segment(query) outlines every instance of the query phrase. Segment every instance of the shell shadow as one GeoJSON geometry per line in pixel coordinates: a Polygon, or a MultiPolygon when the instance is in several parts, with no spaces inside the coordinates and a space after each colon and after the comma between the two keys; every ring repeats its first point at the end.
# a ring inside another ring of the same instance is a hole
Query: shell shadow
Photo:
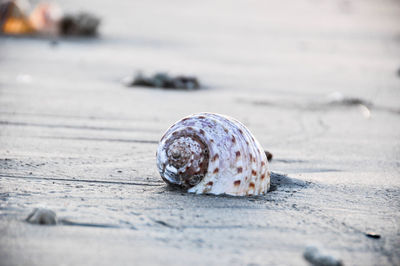
{"type": "Polygon", "coordinates": [[[289,189],[300,188],[305,188],[310,183],[299,179],[289,177],[285,175],[274,172],[271,172],[271,177],[270,182],[271,180],[269,192],[275,191],[279,189],[284,189],[291,188],[289,189]]]}
{"type": "Polygon", "coordinates": [[[270,188],[267,195],[249,196],[238,196],[228,195],[224,194],[220,195],[204,194],[198,195],[191,193],[187,193],[185,189],[180,188],[179,186],[175,186],[170,184],[163,187],[158,189],[158,193],[172,192],[173,193],[179,193],[184,196],[185,195],[199,196],[206,197],[214,197],[231,198],[235,199],[246,198],[261,198],[267,196],[270,192],[279,191],[291,190],[291,191],[300,189],[305,188],[311,183],[309,182],[298,179],[289,177],[286,175],[280,174],[275,172],[271,172],[270,181],[270,188]]]}

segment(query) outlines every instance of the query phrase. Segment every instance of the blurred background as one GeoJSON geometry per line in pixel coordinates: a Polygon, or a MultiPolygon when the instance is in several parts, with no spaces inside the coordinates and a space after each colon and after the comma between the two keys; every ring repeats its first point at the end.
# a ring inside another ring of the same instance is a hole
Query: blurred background
{"type": "MultiPolygon", "coordinates": [[[[326,94],[336,90],[395,105],[393,97],[387,97],[398,87],[399,53],[399,25],[400,3],[395,0],[374,1],[340,0],[329,1],[319,0],[281,1],[168,1],[120,1],[113,3],[106,1],[71,1],[57,1],[58,6],[65,12],[89,11],[101,18],[98,39],[60,39],[57,44],[34,38],[18,39],[1,37],[2,81],[6,81],[12,71],[31,74],[39,81],[44,76],[54,79],[110,83],[137,70],[146,72],[163,71],[172,73],[193,74],[214,90],[225,90],[229,92],[263,92],[299,94],[326,94]]],[[[30,1],[32,9],[39,1],[30,1]]]]}

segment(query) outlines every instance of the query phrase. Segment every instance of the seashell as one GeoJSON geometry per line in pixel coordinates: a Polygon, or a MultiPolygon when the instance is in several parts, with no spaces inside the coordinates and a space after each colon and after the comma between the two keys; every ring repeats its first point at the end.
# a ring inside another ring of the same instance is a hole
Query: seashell
{"type": "Polygon", "coordinates": [[[162,178],[166,183],[183,188],[189,192],[199,194],[225,194],[238,196],[251,195],[259,195],[267,193],[270,185],[270,173],[268,169],[268,162],[264,151],[261,146],[246,127],[237,120],[227,116],[211,113],[199,113],[184,118],[177,122],[168,129],[159,143],[157,154],[157,167],[162,178]]]}

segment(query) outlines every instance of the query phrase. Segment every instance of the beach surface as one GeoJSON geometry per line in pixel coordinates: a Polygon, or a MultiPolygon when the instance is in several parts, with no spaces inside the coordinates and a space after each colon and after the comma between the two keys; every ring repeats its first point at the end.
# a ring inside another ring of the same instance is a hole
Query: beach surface
{"type": "Polygon", "coordinates": [[[348,265],[400,265],[400,2],[392,0],[336,1],[182,1],[79,1],[59,1],[66,11],[86,10],[99,15],[102,19],[99,38],[71,38],[57,39],[0,36],[0,265],[309,265],[302,255],[307,246],[314,246],[348,265]],[[167,187],[157,172],[155,155],[159,139],[169,126],[185,116],[199,112],[214,112],[232,116],[246,125],[264,148],[274,154],[269,166],[274,173],[274,190],[263,197],[234,197],[187,194],[167,187]],[[138,71],[148,74],[163,72],[196,76],[204,88],[194,91],[180,91],[124,86],[120,81],[138,71]],[[37,207],[50,209],[56,213],[60,223],[54,226],[29,224],[24,219],[37,207]]]}

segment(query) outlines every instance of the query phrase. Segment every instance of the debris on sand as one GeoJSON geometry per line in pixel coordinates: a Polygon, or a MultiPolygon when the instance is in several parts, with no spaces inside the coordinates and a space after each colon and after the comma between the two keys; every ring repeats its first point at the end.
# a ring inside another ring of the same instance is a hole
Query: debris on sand
{"type": "Polygon", "coordinates": [[[26,221],[32,224],[47,225],[53,225],[57,224],[56,213],[53,211],[48,209],[42,208],[36,208],[30,213],[26,219],[26,221]]]}
{"type": "Polygon", "coordinates": [[[349,97],[344,96],[342,93],[338,92],[333,92],[327,96],[328,98],[328,102],[330,105],[339,106],[345,106],[343,107],[350,106],[357,106],[364,117],[368,119],[371,117],[371,112],[370,110],[372,106],[372,103],[359,98],[349,97]]]}
{"type": "Polygon", "coordinates": [[[376,239],[380,239],[381,238],[380,234],[378,234],[374,232],[369,232],[365,233],[366,236],[370,238],[376,239]]]}
{"type": "Polygon", "coordinates": [[[343,94],[340,92],[334,92],[327,95],[329,103],[333,105],[352,106],[363,105],[367,107],[369,107],[373,105],[369,102],[359,98],[352,97],[348,97],[343,94]]]}
{"type": "Polygon", "coordinates": [[[169,228],[176,228],[174,226],[170,225],[171,224],[164,222],[166,221],[158,220],[153,221],[156,222],[156,223],[169,228]]]}
{"type": "Polygon", "coordinates": [[[77,14],[68,14],[64,15],[60,22],[60,35],[79,36],[95,36],[97,33],[97,29],[100,23],[100,19],[89,13],[82,12],[77,14]]]}
{"type": "Polygon", "coordinates": [[[303,256],[311,265],[316,266],[343,266],[343,264],[341,260],[333,256],[322,253],[317,247],[313,246],[307,246],[303,254],[303,256]]]}
{"type": "Polygon", "coordinates": [[[157,73],[151,76],[145,76],[139,72],[134,78],[128,77],[123,79],[123,83],[127,86],[131,87],[132,86],[139,86],[148,87],[169,89],[188,90],[194,90],[200,88],[200,84],[196,77],[179,75],[174,77],[162,72],[157,73]]]}
{"type": "Polygon", "coordinates": [[[18,6],[16,2],[12,1],[0,2],[0,32],[10,34],[29,34],[34,31],[33,27],[24,13],[23,7],[18,6]]]}
{"type": "Polygon", "coordinates": [[[67,36],[95,36],[97,33],[97,29],[100,23],[100,19],[93,15],[88,13],[68,14],[64,14],[59,6],[53,3],[49,3],[41,2],[36,5],[32,12],[28,13],[29,6],[23,6],[20,1],[14,0],[0,2],[0,33],[11,35],[23,35],[56,36],[60,35],[67,36]]]}

